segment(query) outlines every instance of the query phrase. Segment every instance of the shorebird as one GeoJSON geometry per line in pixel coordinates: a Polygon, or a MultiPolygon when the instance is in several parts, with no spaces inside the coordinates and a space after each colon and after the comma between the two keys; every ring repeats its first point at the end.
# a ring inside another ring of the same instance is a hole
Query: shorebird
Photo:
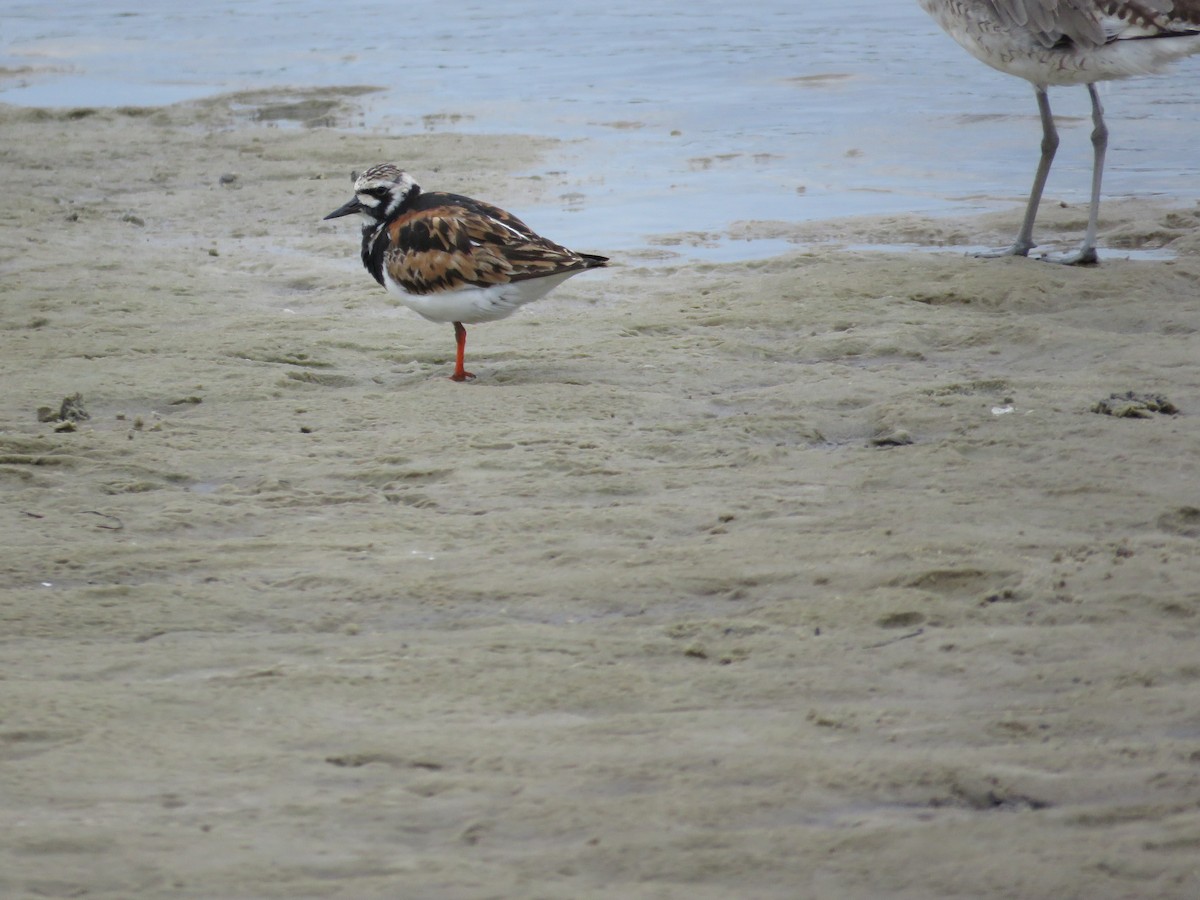
{"type": "Polygon", "coordinates": [[[361,259],[368,272],[404,305],[431,321],[453,324],[456,340],[456,361],[452,381],[468,381],[476,376],[464,369],[466,325],[497,320],[511,315],[518,308],[540,298],[574,274],[608,264],[607,257],[573,252],[539,235],[512,214],[483,202],[452,193],[424,192],[414,179],[393,163],[376,165],[356,178],[353,199],[323,218],[331,219],[357,213],[362,219],[361,259]]]}
{"type": "Polygon", "coordinates": [[[1027,255],[1035,245],[1032,239],[1034,221],[1059,140],[1047,96],[1048,86],[1085,85],[1091,98],[1094,156],[1088,224],[1082,244],[1075,253],[1046,259],[1067,264],[1095,263],[1097,259],[1095,246],[1101,185],[1108,134],[1095,82],[1160,72],[1170,62],[1200,50],[1200,0],[919,0],[920,4],[949,35],[979,60],[1001,71],[1028,80],[1034,87],[1043,130],[1041,153],[1022,225],[1012,246],[980,256],[1027,255]]]}

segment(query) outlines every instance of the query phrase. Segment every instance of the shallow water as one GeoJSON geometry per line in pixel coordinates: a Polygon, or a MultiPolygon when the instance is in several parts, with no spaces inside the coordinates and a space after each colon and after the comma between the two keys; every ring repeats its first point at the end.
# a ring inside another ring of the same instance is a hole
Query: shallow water
{"type": "MultiPolygon", "coordinates": [[[[622,0],[575,10],[542,0],[502,4],[451,3],[402,15],[394,4],[349,1],[335,14],[313,0],[194,4],[165,0],[136,13],[125,3],[74,0],[54,6],[26,3],[9,7],[0,44],[0,102],[45,106],[154,105],[256,87],[369,84],[388,87],[365,98],[364,126],[398,132],[433,130],[543,134],[567,141],[537,171],[566,171],[575,186],[552,207],[520,211],[540,229],[570,244],[616,250],[636,248],[656,236],[692,231],[710,237],[671,249],[714,260],[769,255],[779,241],[729,241],[724,232],[732,222],[756,219],[795,221],[870,214],[972,212],[1022,203],[1036,158],[1039,133],[1029,86],[979,65],[945,37],[915,4],[875,0],[811,6],[787,0],[761,0],[748,9],[707,0],[645,4],[622,0]]],[[[1189,60],[1170,75],[1103,86],[1112,136],[1105,195],[1158,196],[1190,203],[1200,197],[1200,156],[1192,148],[1200,92],[1200,60],[1189,60]]],[[[1062,122],[1063,143],[1047,195],[1085,203],[1090,159],[1086,92],[1064,88],[1051,97],[1062,122]]],[[[376,160],[347,160],[348,171],[376,160]]]]}

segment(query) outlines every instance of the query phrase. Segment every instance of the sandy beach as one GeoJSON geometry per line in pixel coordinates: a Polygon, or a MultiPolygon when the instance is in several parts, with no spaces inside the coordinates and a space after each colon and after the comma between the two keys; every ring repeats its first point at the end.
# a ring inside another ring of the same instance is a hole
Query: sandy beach
{"type": "MultiPolygon", "coordinates": [[[[521,135],[379,134],[351,128],[358,89],[247,93],[153,109],[1,110],[3,392],[0,397],[0,894],[7,898],[712,898],[1197,898],[1200,886],[1200,209],[1126,199],[1105,201],[1096,268],[869,249],[878,244],[1004,244],[1022,209],[970,220],[894,216],[811,223],[742,221],[731,236],[787,239],[795,249],[770,259],[724,264],[689,261],[687,227],[582,276],[510,319],[469,329],[470,384],[452,384],[453,333],[397,307],[360,267],[356,224],[321,218],[349,198],[351,171],[394,159],[431,189],[458,191],[524,213],[576,189],[569,171],[538,169],[550,141],[521,135]],[[1161,251],[1161,259],[1121,259],[1126,250],[1161,251]]],[[[1038,237],[1068,247],[1081,233],[1087,209],[1046,204],[1038,237]]],[[[585,210],[552,239],[592,253],[585,210]]]]}

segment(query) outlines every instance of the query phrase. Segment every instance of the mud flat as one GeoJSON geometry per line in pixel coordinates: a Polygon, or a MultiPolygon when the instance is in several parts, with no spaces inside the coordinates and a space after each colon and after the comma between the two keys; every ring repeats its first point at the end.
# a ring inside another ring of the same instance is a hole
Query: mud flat
{"type": "MultiPolygon", "coordinates": [[[[452,332],[393,307],[359,267],[353,226],[320,218],[346,199],[351,169],[397,159],[427,184],[484,197],[518,213],[570,191],[569,174],[535,171],[546,144],[520,136],[366,135],[337,125],[352,90],[225,98],[152,110],[0,111],[2,129],[0,481],[0,892],[7,897],[897,898],[1192,898],[1200,894],[1200,417],[1200,224],[1195,211],[1129,201],[1105,204],[1101,266],[1087,269],[855,246],[1002,241],[1021,211],[968,222],[897,217],[804,225],[741,222],[735,235],[783,238],[796,249],[768,260],[719,265],[688,262],[667,240],[579,278],[512,319],[471,329],[472,385],[450,383],[452,332]],[[1122,248],[1162,249],[1164,260],[1123,261],[1122,248]]],[[[1047,210],[1044,238],[1081,229],[1083,209],[1047,210]]],[[[585,209],[574,233],[550,236],[591,253],[585,209]]]]}

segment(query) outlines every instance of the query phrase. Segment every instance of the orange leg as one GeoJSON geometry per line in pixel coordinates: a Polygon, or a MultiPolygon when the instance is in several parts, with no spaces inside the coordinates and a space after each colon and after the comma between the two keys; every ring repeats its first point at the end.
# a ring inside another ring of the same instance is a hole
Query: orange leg
{"type": "Polygon", "coordinates": [[[453,322],[457,348],[455,370],[450,379],[459,382],[475,379],[475,375],[464,369],[466,338],[466,328],[459,322],[453,322]]]}

